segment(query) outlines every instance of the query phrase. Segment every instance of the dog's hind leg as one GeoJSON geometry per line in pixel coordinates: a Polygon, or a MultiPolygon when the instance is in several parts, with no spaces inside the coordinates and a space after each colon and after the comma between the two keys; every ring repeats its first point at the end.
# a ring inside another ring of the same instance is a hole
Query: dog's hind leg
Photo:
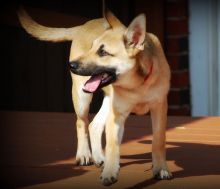
{"type": "Polygon", "coordinates": [[[92,99],[92,94],[85,93],[82,91],[80,90],[79,92],[80,87],[76,87],[74,83],[73,82],[72,90],[72,94],[74,106],[77,118],[76,125],[78,142],[77,147],[76,160],[76,164],[79,165],[91,165],[92,163],[91,153],[90,151],[89,144],[89,140],[88,127],[89,123],[88,116],[90,103],[92,99]]]}
{"type": "Polygon", "coordinates": [[[90,139],[92,150],[92,157],[94,162],[97,167],[100,167],[104,162],[104,157],[102,147],[102,135],[106,122],[107,117],[109,113],[110,99],[111,98],[107,95],[106,95],[103,100],[102,106],[101,107],[99,111],[96,115],[93,120],[90,124],[89,127],[90,139]]]}

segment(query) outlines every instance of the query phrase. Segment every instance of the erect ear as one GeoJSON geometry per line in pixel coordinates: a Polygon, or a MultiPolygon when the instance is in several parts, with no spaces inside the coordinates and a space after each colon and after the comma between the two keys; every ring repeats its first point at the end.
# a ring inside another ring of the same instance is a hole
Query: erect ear
{"type": "Polygon", "coordinates": [[[124,35],[126,46],[128,48],[135,48],[141,50],[145,49],[144,48],[144,44],[146,29],[146,16],[143,14],[141,14],[135,18],[131,23],[127,29],[124,35]]]}
{"type": "Polygon", "coordinates": [[[118,19],[111,11],[107,10],[105,13],[105,17],[109,24],[111,28],[116,29],[120,28],[124,28],[124,26],[118,19]]]}

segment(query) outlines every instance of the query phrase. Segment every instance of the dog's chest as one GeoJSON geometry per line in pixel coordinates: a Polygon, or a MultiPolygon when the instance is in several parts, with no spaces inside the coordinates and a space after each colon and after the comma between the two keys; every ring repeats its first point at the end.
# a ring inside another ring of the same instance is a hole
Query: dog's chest
{"type": "Polygon", "coordinates": [[[149,105],[145,103],[141,103],[137,104],[137,105],[133,107],[132,112],[133,113],[140,115],[147,114],[145,113],[149,112],[149,105]]]}
{"type": "Polygon", "coordinates": [[[154,104],[162,101],[166,95],[166,93],[164,91],[157,87],[153,88],[149,88],[143,92],[139,91],[139,92],[137,91],[134,96],[136,97],[132,99],[136,99],[132,102],[136,102],[133,104],[135,104],[132,109],[132,112],[138,114],[138,115],[142,115],[148,113],[152,105],[154,105],[154,104]]]}

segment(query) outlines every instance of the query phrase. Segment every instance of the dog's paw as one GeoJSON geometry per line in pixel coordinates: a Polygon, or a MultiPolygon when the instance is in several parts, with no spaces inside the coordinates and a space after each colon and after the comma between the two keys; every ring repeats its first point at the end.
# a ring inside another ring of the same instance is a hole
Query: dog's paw
{"type": "Polygon", "coordinates": [[[119,168],[120,167],[116,168],[115,170],[109,169],[111,170],[108,170],[104,168],[102,173],[100,177],[101,183],[105,186],[109,186],[117,182],[118,178],[117,180],[119,168]]]}
{"type": "Polygon", "coordinates": [[[158,170],[153,170],[153,175],[155,179],[160,180],[168,180],[173,178],[173,176],[171,172],[167,169],[156,169],[158,170]]]}
{"type": "Polygon", "coordinates": [[[96,167],[100,167],[104,165],[104,163],[105,157],[102,155],[93,155],[93,161],[96,167]]]}
{"type": "Polygon", "coordinates": [[[92,158],[90,153],[86,153],[84,154],[77,154],[76,157],[76,165],[84,166],[88,166],[93,164],[92,158]]]}

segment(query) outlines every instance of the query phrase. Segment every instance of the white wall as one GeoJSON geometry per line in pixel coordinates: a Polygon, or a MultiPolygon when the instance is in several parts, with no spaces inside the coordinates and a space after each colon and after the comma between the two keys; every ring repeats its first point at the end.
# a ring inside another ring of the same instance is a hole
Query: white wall
{"type": "Polygon", "coordinates": [[[220,0],[189,0],[189,12],[190,16],[189,21],[189,29],[190,35],[189,39],[190,59],[190,71],[191,91],[192,113],[193,116],[220,115],[220,49],[219,51],[220,43],[220,35],[218,34],[220,31],[220,0]]]}
{"type": "Polygon", "coordinates": [[[218,42],[218,49],[217,47],[218,51],[218,115],[220,115],[220,0],[218,0],[217,3],[217,11],[218,9],[217,14],[218,21],[217,19],[217,25],[218,39],[217,38],[218,42]]]}

